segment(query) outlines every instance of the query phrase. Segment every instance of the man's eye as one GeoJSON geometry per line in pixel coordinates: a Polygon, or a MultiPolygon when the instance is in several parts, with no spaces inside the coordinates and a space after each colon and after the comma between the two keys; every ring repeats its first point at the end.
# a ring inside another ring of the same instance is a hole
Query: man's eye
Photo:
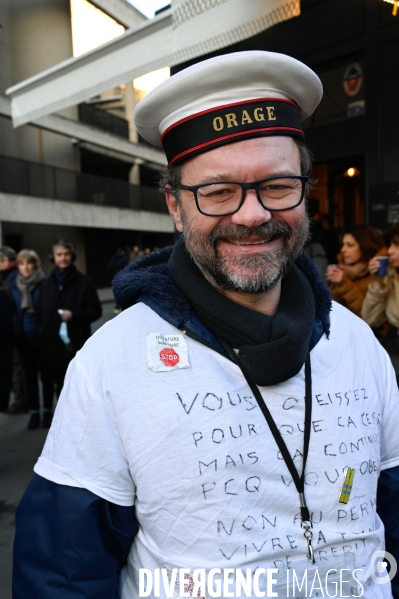
{"type": "Polygon", "coordinates": [[[225,188],[223,189],[218,189],[211,192],[210,191],[210,195],[219,196],[220,196],[231,193],[231,190],[225,188]]]}
{"type": "Polygon", "coordinates": [[[234,194],[234,189],[224,186],[223,187],[219,186],[208,186],[198,190],[199,195],[211,199],[223,199],[228,197],[234,194]]]}
{"type": "Polygon", "coordinates": [[[262,193],[280,195],[284,195],[289,193],[293,191],[295,188],[289,185],[279,184],[267,184],[269,185],[262,186],[261,191],[262,193]]]}

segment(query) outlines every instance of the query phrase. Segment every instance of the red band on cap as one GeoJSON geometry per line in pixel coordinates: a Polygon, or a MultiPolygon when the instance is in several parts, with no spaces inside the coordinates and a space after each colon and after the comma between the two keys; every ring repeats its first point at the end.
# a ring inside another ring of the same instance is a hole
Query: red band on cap
{"type": "Polygon", "coordinates": [[[272,131],[291,132],[295,134],[299,134],[303,139],[304,137],[303,131],[300,129],[288,127],[265,127],[267,128],[256,129],[230,134],[211,141],[200,144],[189,149],[175,156],[168,164],[169,167],[175,162],[185,156],[188,157],[192,153],[205,148],[208,146],[219,144],[221,142],[234,138],[246,136],[250,136],[253,134],[272,131]]]}

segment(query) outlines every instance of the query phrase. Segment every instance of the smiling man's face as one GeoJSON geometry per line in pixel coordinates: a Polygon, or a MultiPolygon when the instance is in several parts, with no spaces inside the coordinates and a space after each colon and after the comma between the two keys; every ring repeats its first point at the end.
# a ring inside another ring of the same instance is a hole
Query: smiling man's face
{"type": "MultiPolygon", "coordinates": [[[[221,290],[248,293],[264,293],[274,288],[288,267],[301,251],[308,237],[309,225],[304,202],[295,208],[281,212],[270,212],[259,203],[255,190],[248,190],[243,204],[236,214],[218,217],[203,215],[198,211],[191,191],[181,190],[180,204],[167,193],[169,208],[178,230],[182,232],[188,250],[199,268],[221,290]]],[[[204,153],[189,160],[182,165],[181,183],[188,186],[215,181],[230,181],[251,182],[275,176],[301,174],[299,150],[291,137],[273,136],[251,139],[227,145],[204,153]]]]}

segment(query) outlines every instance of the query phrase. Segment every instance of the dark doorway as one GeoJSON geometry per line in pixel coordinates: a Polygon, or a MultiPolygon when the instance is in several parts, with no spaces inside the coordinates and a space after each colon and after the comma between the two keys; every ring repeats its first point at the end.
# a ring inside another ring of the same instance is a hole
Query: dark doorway
{"type": "Polygon", "coordinates": [[[330,231],[338,250],[343,232],[355,224],[361,224],[365,222],[365,209],[364,156],[358,156],[340,160],[316,164],[314,166],[312,175],[315,182],[315,186],[311,193],[312,197],[319,200],[319,208],[321,215],[321,221],[325,229],[330,231]]]}
{"type": "Polygon", "coordinates": [[[5,234],[3,240],[4,245],[11,247],[14,250],[18,253],[23,247],[22,242],[23,242],[23,238],[22,234],[5,234]]]}
{"type": "MultiPolygon", "coordinates": [[[[140,179],[141,185],[149,187],[154,187],[158,188],[159,171],[140,165],[140,179]]],[[[161,171],[161,166],[160,169],[161,171]]]]}
{"type": "Polygon", "coordinates": [[[111,279],[108,269],[108,265],[111,258],[115,253],[118,247],[122,247],[128,258],[133,245],[138,245],[142,251],[146,246],[152,250],[174,244],[174,238],[173,233],[164,233],[148,232],[112,229],[89,228],[91,229],[84,229],[87,275],[91,277],[97,288],[105,288],[111,286],[111,279]]]}

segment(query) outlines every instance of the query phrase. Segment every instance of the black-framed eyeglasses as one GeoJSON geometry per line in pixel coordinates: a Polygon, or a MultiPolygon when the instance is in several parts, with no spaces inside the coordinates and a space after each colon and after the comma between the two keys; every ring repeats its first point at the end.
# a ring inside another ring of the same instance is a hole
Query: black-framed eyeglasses
{"type": "Polygon", "coordinates": [[[192,192],[199,212],[207,216],[225,216],[233,214],[239,210],[245,201],[246,193],[249,189],[255,189],[258,200],[264,209],[271,211],[282,211],[292,209],[298,206],[304,199],[308,176],[291,176],[276,176],[253,182],[239,182],[233,181],[208,183],[192,186],[179,185],[178,188],[192,192]]]}

